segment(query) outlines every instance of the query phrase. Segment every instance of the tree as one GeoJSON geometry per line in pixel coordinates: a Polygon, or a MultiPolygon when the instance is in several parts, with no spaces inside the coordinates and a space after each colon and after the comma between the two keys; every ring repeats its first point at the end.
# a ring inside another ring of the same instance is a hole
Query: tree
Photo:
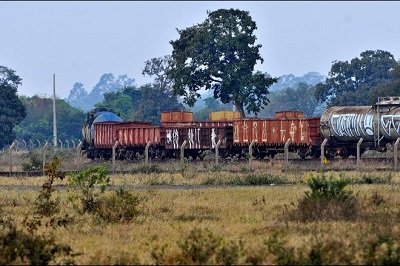
{"type": "Polygon", "coordinates": [[[341,105],[366,105],[371,104],[369,93],[372,88],[389,80],[390,78],[390,71],[397,63],[394,58],[393,55],[388,52],[380,50],[374,51],[368,50],[360,54],[360,58],[353,58],[350,63],[347,61],[340,61],[334,62],[329,73],[329,75],[324,84],[320,83],[316,85],[316,97],[319,101],[323,102],[327,101],[328,106],[341,105]]]}
{"type": "Polygon", "coordinates": [[[132,103],[131,98],[122,91],[116,91],[118,92],[114,92],[106,93],[104,95],[104,100],[101,102],[96,104],[95,107],[105,107],[110,108],[115,112],[120,114],[121,118],[125,120],[129,120],[132,116],[133,108],[134,110],[132,103]]]}
{"type": "Polygon", "coordinates": [[[243,118],[245,115],[244,107],[249,112],[258,113],[263,105],[268,104],[268,87],[278,80],[258,71],[254,73],[254,67],[257,61],[264,62],[259,52],[261,45],[255,43],[256,37],[253,32],[258,28],[248,12],[235,9],[220,9],[213,12],[208,12],[208,17],[203,23],[178,31],[180,38],[170,42],[173,48],[172,56],[167,71],[167,75],[173,82],[173,90],[176,95],[184,96],[184,100],[189,106],[193,106],[195,102],[200,96],[199,89],[213,90],[214,98],[220,99],[222,103],[233,102],[243,118]]]}
{"type": "Polygon", "coordinates": [[[398,62],[396,66],[390,72],[390,80],[389,80],[374,87],[370,90],[369,96],[369,100],[371,104],[377,103],[378,97],[391,96],[400,96],[400,62],[398,62]]]}
{"type": "MultiPolygon", "coordinates": [[[[36,139],[42,142],[46,140],[52,139],[53,133],[53,117],[52,108],[53,100],[50,98],[44,98],[37,96],[29,97],[22,96],[21,99],[27,111],[27,114],[25,118],[19,125],[14,128],[18,139],[22,139],[35,141],[36,139]]],[[[85,114],[81,110],[74,108],[62,99],[57,99],[56,102],[58,138],[62,140],[79,139],[81,134],[81,127],[85,119],[85,114]]]]}
{"type": "Polygon", "coordinates": [[[0,65],[0,133],[0,149],[9,143],[10,145],[15,138],[15,132],[13,132],[13,128],[17,125],[23,120],[26,115],[26,110],[24,106],[21,101],[16,94],[18,86],[21,85],[21,78],[16,74],[14,70],[8,68],[0,65]]]}

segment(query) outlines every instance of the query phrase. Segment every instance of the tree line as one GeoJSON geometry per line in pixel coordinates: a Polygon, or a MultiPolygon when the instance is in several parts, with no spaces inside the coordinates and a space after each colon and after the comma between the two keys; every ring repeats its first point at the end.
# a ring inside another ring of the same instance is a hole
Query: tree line
{"type": "MultiPolygon", "coordinates": [[[[194,115],[199,119],[206,119],[209,112],[219,110],[231,110],[233,105],[243,118],[247,115],[271,116],[273,112],[285,109],[303,111],[309,116],[315,115],[322,112],[325,106],[344,105],[368,105],[375,104],[378,97],[400,95],[400,64],[390,52],[381,50],[367,50],[349,61],[334,61],[325,81],[312,85],[303,83],[270,93],[269,88],[279,79],[255,70],[255,64],[264,62],[260,52],[261,44],[257,44],[254,32],[257,28],[256,22],[252,20],[249,12],[235,9],[220,9],[206,14],[207,18],[199,24],[183,29],[178,29],[179,39],[170,41],[172,48],[172,54],[161,57],[156,57],[146,61],[142,75],[153,77],[153,82],[138,87],[126,76],[119,76],[115,83],[116,90],[103,95],[103,100],[95,105],[99,107],[109,107],[120,113],[125,120],[146,120],[158,125],[161,111],[181,110],[193,107],[201,95],[201,90],[210,91],[212,96],[205,99],[205,106],[194,115]]],[[[51,100],[39,97],[17,97],[16,92],[22,81],[15,71],[4,66],[0,66],[0,147],[11,143],[16,137],[28,139],[33,138],[44,140],[52,136],[51,100]]],[[[58,108],[59,136],[66,138],[79,138],[80,128],[85,116],[83,111],[72,107],[66,101],[58,99],[57,104],[58,108]]],[[[76,94],[82,93],[82,86],[76,86],[76,94]]],[[[115,79],[109,73],[101,78],[115,79]]]]}

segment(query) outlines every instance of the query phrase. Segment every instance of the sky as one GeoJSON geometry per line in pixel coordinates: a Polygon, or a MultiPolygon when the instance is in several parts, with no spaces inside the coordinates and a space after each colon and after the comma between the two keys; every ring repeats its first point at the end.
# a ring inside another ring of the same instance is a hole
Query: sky
{"type": "Polygon", "coordinates": [[[13,69],[22,79],[22,85],[18,90],[18,94],[30,96],[36,95],[51,96],[53,87],[53,72],[56,76],[56,89],[58,98],[66,98],[75,81],[83,83],[86,90],[90,91],[96,84],[103,73],[112,73],[116,76],[123,74],[135,79],[137,85],[142,85],[152,80],[141,75],[146,60],[167,55],[172,53],[172,47],[169,42],[180,37],[175,29],[183,29],[202,22],[207,18],[207,11],[232,8],[249,11],[258,28],[255,34],[257,38],[256,43],[262,45],[260,52],[264,60],[264,64],[258,64],[255,68],[276,77],[286,74],[302,75],[313,70],[327,76],[334,60],[345,61],[357,57],[365,50],[383,50],[391,52],[398,61],[400,56],[400,2],[384,2],[356,1],[352,2],[278,1],[274,2],[266,1],[158,1],[84,2],[80,1],[66,2],[0,2],[0,65],[13,69]]]}

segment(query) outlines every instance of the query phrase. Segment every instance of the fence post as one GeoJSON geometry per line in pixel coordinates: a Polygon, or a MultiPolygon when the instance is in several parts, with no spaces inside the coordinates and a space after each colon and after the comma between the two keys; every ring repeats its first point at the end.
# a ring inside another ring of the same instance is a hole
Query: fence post
{"type": "Polygon", "coordinates": [[[67,149],[70,149],[69,141],[66,139],[65,141],[67,144],[67,149]]]}
{"type": "Polygon", "coordinates": [[[114,175],[115,173],[115,163],[116,151],[116,147],[117,147],[119,143],[118,139],[113,146],[112,149],[112,171],[114,175]]]}
{"type": "Polygon", "coordinates": [[[25,140],[23,138],[22,142],[23,141],[25,148],[26,151],[27,149],[27,144],[25,140]]]}
{"type": "Polygon", "coordinates": [[[32,151],[34,148],[34,144],[32,140],[31,139],[29,140],[31,147],[32,151]]]}
{"type": "Polygon", "coordinates": [[[361,153],[360,148],[363,141],[363,137],[362,139],[361,137],[357,143],[357,159],[356,164],[358,168],[360,166],[361,158],[360,159],[361,153]]]}
{"type": "Polygon", "coordinates": [[[60,147],[60,149],[63,149],[63,144],[61,140],[62,139],[59,139],[60,147]]]}
{"type": "Polygon", "coordinates": [[[218,163],[219,151],[219,147],[222,141],[221,140],[220,138],[216,144],[215,149],[215,164],[217,167],[218,163]]]}
{"type": "Polygon", "coordinates": [[[184,163],[184,149],[187,143],[187,140],[185,140],[182,144],[180,148],[180,162],[182,166],[184,163]]]}
{"type": "Polygon", "coordinates": [[[400,141],[400,137],[399,139],[398,137],[395,143],[393,148],[394,148],[393,152],[394,156],[394,166],[395,170],[397,170],[398,164],[398,146],[400,141]]]}
{"type": "Polygon", "coordinates": [[[251,170],[252,168],[253,152],[253,149],[252,148],[256,141],[257,140],[252,140],[252,141],[249,146],[249,166],[251,170]]]}
{"type": "Polygon", "coordinates": [[[73,145],[73,148],[77,147],[75,146],[75,142],[76,141],[72,140],[71,141],[73,145]]]}
{"type": "Polygon", "coordinates": [[[291,143],[291,139],[289,138],[286,142],[284,146],[284,162],[285,166],[288,166],[289,160],[288,162],[289,157],[288,159],[289,155],[289,146],[291,143]]]}
{"type": "Polygon", "coordinates": [[[325,145],[327,144],[328,140],[329,139],[325,138],[321,145],[321,166],[325,165],[324,164],[325,154],[325,145]]]}
{"type": "Polygon", "coordinates": [[[148,157],[149,149],[151,143],[149,140],[147,144],[145,147],[145,164],[147,167],[149,160],[149,155],[148,157]]]}
{"type": "Polygon", "coordinates": [[[12,150],[16,144],[16,141],[13,141],[13,142],[9,148],[9,173],[11,177],[13,165],[12,150]]]}
{"type": "Polygon", "coordinates": [[[42,153],[43,153],[42,169],[43,175],[45,174],[45,169],[46,155],[46,151],[48,144],[47,140],[46,142],[45,140],[45,144],[44,144],[42,153]]]}
{"type": "Polygon", "coordinates": [[[79,173],[80,167],[81,151],[80,149],[83,143],[80,140],[79,143],[76,149],[77,155],[76,160],[76,164],[77,170],[79,173]]]}
{"type": "Polygon", "coordinates": [[[42,146],[40,141],[37,139],[38,144],[38,148],[40,148],[42,146]]]}

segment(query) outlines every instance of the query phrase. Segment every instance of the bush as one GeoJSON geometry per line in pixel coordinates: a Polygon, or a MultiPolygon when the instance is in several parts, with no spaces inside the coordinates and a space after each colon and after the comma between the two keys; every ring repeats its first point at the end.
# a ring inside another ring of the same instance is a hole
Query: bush
{"type": "Polygon", "coordinates": [[[137,196],[131,193],[120,189],[114,193],[110,196],[101,198],[98,203],[96,212],[101,218],[107,222],[128,222],[133,220],[139,215],[138,206],[142,200],[137,196]]]}
{"type": "Polygon", "coordinates": [[[29,162],[26,162],[22,164],[22,167],[23,171],[38,171],[42,169],[42,161],[41,157],[39,153],[35,151],[29,151],[28,156],[29,162]]]}
{"type": "Polygon", "coordinates": [[[155,249],[151,251],[151,255],[156,264],[181,264],[185,265],[190,264],[220,264],[229,265],[236,264],[242,254],[243,244],[242,242],[228,241],[219,236],[215,235],[207,229],[202,229],[196,228],[192,230],[177,243],[179,250],[175,251],[168,250],[166,245],[160,248],[155,249]]]}
{"type": "Polygon", "coordinates": [[[64,179],[63,173],[59,171],[61,165],[61,161],[55,156],[51,161],[45,164],[45,174],[49,176],[48,180],[42,186],[43,189],[35,200],[34,203],[34,213],[45,216],[50,216],[59,212],[60,209],[59,204],[60,203],[58,199],[53,200],[52,197],[53,188],[53,184],[56,179],[64,179]]]}
{"type": "Polygon", "coordinates": [[[8,225],[3,227],[0,233],[0,265],[9,264],[26,264],[28,263],[32,265],[47,265],[51,262],[53,262],[61,258],[61,264],[73,264],[73,256],[71,247],[67,245],[56,243],[54,239],[50,236],[36,235],[32,233],[27,233],[21,230],[19,230],[13,225],[8,225]]]}
{"type": "Polygon", "coordinates": [[[311,191],[305,192],[304,198],[300,200],[296,209],[289,213],[289,218],[294,219],[298,219],[302,221],[314,220],[351,219],[356,217],[359,208],[358,201],[352,194],[352,192],[344,190],[346,186],[350,183],[350,180],[345,178],[335,179],[331,176],[328,180],[323,173],[319,176],[312,176],[308,179],[307,183],[311,191]]]}
{"type": "Polygon", "coordinates": [[[97,207],[97,198],[96,200],[97,195],[95,192],[96,188],[95,185],[100,186],[100,191],[103,192],[110,182],[110,178],[107,174],[107,169],[102,166],[95,166],[87,169],[86,170],[75,175],[72,175],[69,181],[70,185],[77,188],[81,191],[81,200],[83,207],[83,212],[94,212],[97,207]]]}

